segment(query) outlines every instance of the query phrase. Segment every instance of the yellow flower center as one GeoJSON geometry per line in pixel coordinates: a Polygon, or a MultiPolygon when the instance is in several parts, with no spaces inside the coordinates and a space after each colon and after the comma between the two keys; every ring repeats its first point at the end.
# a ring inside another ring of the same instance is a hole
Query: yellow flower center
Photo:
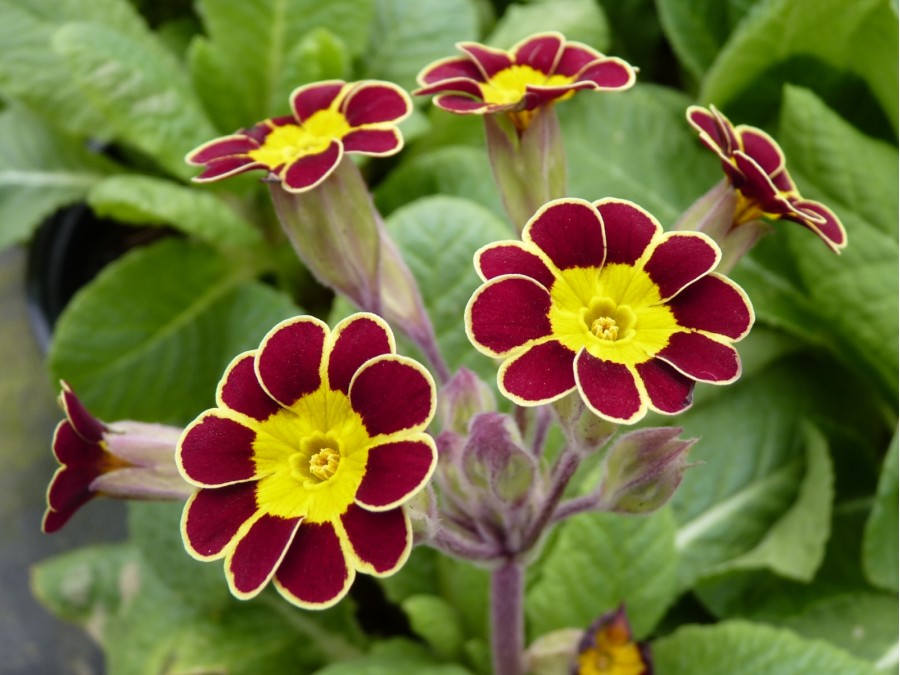
{"type": "Polygon", "coordinates": [[[289,409],[279,411],[257,426],[257,436],[253,446],[253,457],[259,479],[256,494],[257,504],[262,512],[285,518],[305,517],[311,523],[334,521],[352,504],[364,476],[371,440],[358,414],[352,410],[348,399],[343,393],[329,390],[323,385],[320,389],[302,398],[289,409]]]}
{"type": "Polygon", "coordinates": [[[290,124],[276,127],[267,135],[261,147],[248,153],[249,157],[266,165],[269,169],[274,170],[303,156],[318,154],[326,149],[332,141],[340,139],[352,130],[344,115],[332,108],[318,111],[308,118],[303,125],[290,124]]]}
{"type": "MultiPolygon", "coordinates": [[[[548,86],[557,86],[573,82],[573,78],[562,75],[553,75],[549,76],[527,65],[514,65],[498,72],[487,82],[480,85],[483,98],[486,103],[497,104],[509,104],[518,102],[525,96],[527,85],[548,86]]],[[[564,98],[572,94],[568,93],[564,98]]]]}
{"type": "Polygon", "coordinates": [[[680,329],[671,310],[663,303],[656,285],[644,270],[636,266],[621,264],[612,264],[599,268],[578,268],[562,271],[551,289],[550,321],[554,337],[567,347],[576,352],[584,348],[595,357],[608,361],[632,366],[649,360],[667,344],[671,335],[680,329]]]}
{"type": "Polygon", "coordinates": [[[578,655],[578,675],[641,675],[645,670],[645,665],[638,645],[630,639],[627,630],[615,623],[599,630],[595,636],[593,645],[578,655]]]}

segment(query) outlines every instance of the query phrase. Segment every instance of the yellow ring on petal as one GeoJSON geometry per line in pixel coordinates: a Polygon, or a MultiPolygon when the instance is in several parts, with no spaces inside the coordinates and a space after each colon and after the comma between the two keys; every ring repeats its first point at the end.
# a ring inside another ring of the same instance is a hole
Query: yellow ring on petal
{"type": "Polygon", "coordinates": [[[496,73],[489,81],[479,85],[485,102],[491,104],[510,104],[518,102],[525,96],[528,85],[547,86],[559,86],[574,83],[574,78],[563,75],[555,74],[550,76],[538,70],[526,65],[513,65],[496,73]]]}
{"type": "Polygon", "coordinates": [[[261,147],[247,153],[250,158],[265,165],[272,170],[292,162],[301,157],[321,153],[329,146],[332,141],[341,139],[352,130],[344,115],[334,109],[326,109],[315,112],[302,125],[288,124],[275,127],[265,138],[261,147]]]}

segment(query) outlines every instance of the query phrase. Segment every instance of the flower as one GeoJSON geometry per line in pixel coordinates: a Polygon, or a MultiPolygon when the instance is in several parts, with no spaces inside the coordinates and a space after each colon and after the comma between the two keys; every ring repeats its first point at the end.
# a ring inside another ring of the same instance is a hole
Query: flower
{"type": "Polygon", "coordinates": [[[578,199],[559,199],[546,204],[526,225],[521,241],[499,241],[477,251],[474,265],[485,283],[474,293],[466,308],[466,331],[473,345],[484,354],[504,359],[498,371],[499,390],[509,399],[526,407],[557,401],[576,389],[593,413],[616,423],[637,423],[649,409],[670,415],[689,407],[695,380],[725,385],[740,375],[740,359],[731,343],[745,337],[753,321],[752,308],[744,292],[730,280],[713,272],[721,253],[706,235],[690,232],[664,232],[654,217],[631,202],[609,198],[592,203],[578,199]]]}
{"type": "Polygon", "coordinates": [[[616,611],[605,614],[596,620],[584,634],[578,648],[575,666],[572,671],[576,675],[652,675],[652,665],[648,647],[644,644],[634,641],[631,628],[622,605],[616,611]]]}
{"type": "Polygon", "coordinates": [[[770,218],[792,220],[815,232],[835,253],[840,253],[847,243],[846,232],[838,217],[822,203],[802,198],[786,168],[784,155],[776,141],[762,130],[746,125],[735,126],[712,105],[709,110],[696,106],[690,106],[686,113],[688,121],[698,133],[703,144],[718,155],[727,179],[735,189],[738,197],[733,219],[735,226],[766,216],[770,218]]]}
{"type": "Polygon", "coordinates": [[[534,35],[521,41],[506,51],[471,42],[458,43],[457,48],[465,54],[461,57],[449,57],[430,64],[417,76],[421,87],[413,94],[422,95],[441,93],[433,100],[436,105],[452,113],[464,114],[509,113],[519,130],[526,128],[535,109],[572,96],[578,90],[612,91],[630,88],[635,82],[635,70],[622,59],[606,56],[581,43],[567,42],[561,33],[548,32],[534,35]]]}
{"type": "Polygon", "coordinates": [[[230,591],[241,600],[253,597],[272,579],[279,592],[293,604],[307,608],[326,608],[345,596],[358,571],[382,577],[393,573],[407,560],[412,544],[410,521],[402,505],[426,484],[434,469],[437,455],[433,441],[424,431],[435,411],[435,388],[429,373],[415,361],[395,354],[394,338],[388,325],[374,314],[358,313],[340,322],[331,332],[325,323],[309,316],[285,320],[270,331],[258,349],[238,355],[228,367],[217,389],[217,407],[203,412],[185,431],[178,445],[178,463],[187,481],[200,488],[186,503],[182,521],[183,538],[189,554],[202,561],[223,558],[230,591]]]}
{"type": "Polygon", "coordinates": [[[52,444],[54,455],[61,465],[52,478],[47,491],[48,506],[43,519],[42,528],[47,534],[59,530],[83,504],[97,496],[148,499],[186,499],[192,490],[181,479],[174,461],[175,446],[182,430],[176,427],[125,421],[106,425],[94,417],[84,406],[66,382],[62,382],[59,402],[67,417],[57,425],[52,444]]]}
{"type": "Polygon", "coordinates": [[[372,80],[353,83],[331,80],[302,86],[294,90],[290,97],[292,115],[268,119],[232,135],[212,140],[189,153],[186,158],[187,163],[204,167],[202,173],[193,180],[200,182],[210,182],[255,169],[264,169],[288,191],[301,192],[314,188],[327,178],[340,162],[345,152],[387,157],[402,149],[403,139],[396,126],[412,112],[411,100],[404,91],[392,83],[372,80]]]}

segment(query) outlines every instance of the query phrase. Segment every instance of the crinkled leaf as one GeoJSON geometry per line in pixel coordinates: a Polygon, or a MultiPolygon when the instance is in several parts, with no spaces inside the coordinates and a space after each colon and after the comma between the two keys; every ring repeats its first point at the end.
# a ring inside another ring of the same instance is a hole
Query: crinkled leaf
{"type": "Polygon", "coordinates": [[[727,673],[731,675],[795,675],[802,673],[821,675],[874,675],[875,671],[872,666],[825,642],[802,639],[791,631],[743,621],[729,621],[709,626],[687,626],[666,637],[656,640],[653,645],[654,667],[667,675],[694,675],[698,673],[727,673]]]}
{"type": "Polygon", "coordinates": [[[0,249],[27,239],[42,220],[60,207],[79,201],[92,186],[117,169],[114,163],[91,151],[81,143],[59,133],[22,108],[12,107],[0,113],[0,249]]]}
{"type": "Polygon", "coordinates": [[[375,13],[368,49],[363,56],[364,76],[391,81],[408,90],[416,88],[415,78],[419,71],[431,62],[455,54],[455,42],[478,39],[478,19],[474,4],[468,0],[419,0],[413,3],[406,0],[374,0],[375,13]]]}
{"type": "Polygon", "coordinates": [[[533,576],[526,593],[526,612],[530,634],[535,637],[560,628],[588,626],[597,617],[625,602],[633,629],[638,636],[644,636],[651,630],[676,597],[678,558],[674,544],[676,524],[670,509],[666,508],[646,516],[631,516],[607,513],[592,513],[578,516],[564,522],[540,561],[529,569],[533,576]]]}
{"type": "Polygon", "coordinates": [[[165,422],[184,422],[212,403],[216,385],[226,365],[237,353],[257,346],[260,339],[275,323],[298,312],[287,296],[248,278],[248,273],[209,249],[177,239],[169,239],[131,253],[106,268],[91,284],[80,290],[58,321],[50,356],[50,368],[56,377],[68,380],[88,407],[104,420],[129,418],[165,422]]]}
{"type": "Polygon", "coordinates": [[[610,41],[610,29],[602,9],[594,0],[539,0],[526,4],[510,4],[485,43],[504,49],[510,48],[517,42],[534,34],[552,30],[558,31],[564,34],[567,40],[583,42],[603,53],[608,49],[610,41]]]}
{"type": "Polygon", "coordinates": [[[895,434],[884,462],[872,512],[866,525],[863,546],[863,568],[869,581],[877,587],[898,592],[898,522],[898,458],[898,440],[895,434]]]}
{"type": "Polygon", "coordinates": [[[683,211],[721,178],[719,168],[688,130],[683,113],[690,101],[681,93],[659,87],[638,85],[635,89],[619,93],[582,92],[571,100],[557,106],[569,160],[569,195],[595,200],[606,197],[630,199],[649,211],[668,229],[683,211]]]}
{"type": "Polygon", "coordinates": [[[427,642],[435,654],[442,658],[453,659],[459,655],[464,641],[464,633],[457,610],[447,601],[435,595],[414,595],[403,601],[402,607],[409,619],[412,631],[427,642]]]}
{"type": "Polygon", "coordinates": [[[319,670],[315,671],[315,675],[419,675],[425,673],[429,675],[469,675],[470,671],[456,664],[441,664],[424,646],[405,639],[394,638],[376,642],[369,653],[364,657],[340,663],[335,663],[319,670]]]}
{"type": "Polygon", "coordinates": [[[221,131],[228,133],[276,114],[286,114],[289,110],[288,96],[292,89],[308,82],[342,76],[347,60],[345,51],[355,58],[365,49],[372,13],[371,0],[249,0],[241,2],[226,0],[203,0],[197,6],[208,37],[197,37],[190,49],[191,70],[195,85],[207,109],[221,131]]]}
{"type": "Polygon", "coordinates": [[[192,149],[217,134],[199,104],[182,65],[161,42],[154,40],[135,40],[127,33],[110,27],[86,23],[75,23],[64,26],[54,35],[52,47],[66,62],[71,69],[72,77],[83,93],[102,114],[116,139],[144,153],[174,175],[187,178],[196,172],[184,162],[184,156],[192,149]]]}
{"type": "Polygon", "coordinates": [[[145,225],[168,225],[215,246],[226,247],[249,246],[261,241],[260,233],[231,209],[215,194],[196,187],[186,187],[167,180],[142,175],[119,175],[107,178],[94,185],[87,196],[88,203],[98,215],[126,223],[145,225]]]}
{"type": "Polygon", "coordinates": [[[778,96],[777,87],[783,80],[770,72],[778,65],[797,58],[818,60],[838,70],[851,73],[864,81],[880,105],[896,134],[898,117],[898,66],[896,56],[898,48],[898,29],[896,13],[885,0],[858,0],[849,4],[844,0],[764,0],[745,19],[735,31],[706,75],[700,95],[701,100],[724,105],[756,87],[759,99],[759,83],[766,79],[766,86],[778,96]]]}

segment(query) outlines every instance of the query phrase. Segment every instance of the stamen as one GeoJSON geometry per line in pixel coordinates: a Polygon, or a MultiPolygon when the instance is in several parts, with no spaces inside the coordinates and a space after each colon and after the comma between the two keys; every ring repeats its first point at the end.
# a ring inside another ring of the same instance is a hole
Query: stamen
{"type": "Polygon", "coordinates": [[[605,340],[615,341],[618,336],[619,328],[617,322],[613,318],[606,316],[601,316],[593,321],[590,328],[591,332],[598,338],[605,340]]]}
{"type": "Polygon", "coordinates": [[[329,447],[325,447],[311,457],[309,461],[309,470],[312,475],[322,481],[330,479],[335,473],[339,465],[341,457],[339,452],[329,447]]]}

